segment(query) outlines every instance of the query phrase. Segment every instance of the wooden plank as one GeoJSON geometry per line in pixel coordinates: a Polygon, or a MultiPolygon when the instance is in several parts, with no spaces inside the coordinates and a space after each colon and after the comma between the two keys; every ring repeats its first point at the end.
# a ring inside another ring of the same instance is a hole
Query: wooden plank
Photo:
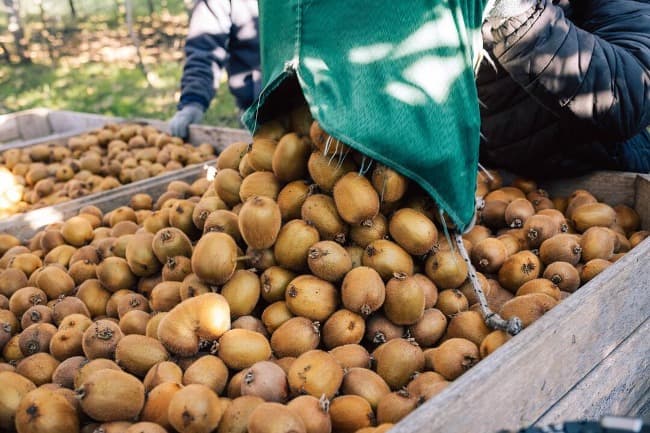
{"type": "Polygon", "coordinates": [[[648,395],[644,395],[629,411],[628,416],[638,417],[643,419],[644,423],[650,424],[650,398],[648,395]]]}
{"type": "Polygon", "coordinates": [[[189,141],[196,145],[203,143],[210,143],[220,152],[231,143],[238,141],[251,142],[252,138],[250,134],[246,130],[221,127],[211,127],[203,125],[191,125],[189,128],[189,141]]]}
{"type": "Polygon", "coordinates": [[[47,116],[52,127],[53,132],[60,133],[75,130],[87,130],[103,126],[106,123],[112,121],[116,121],[121,118],[96,114],[61,110],[51,110],[47,116]]]}
{"type": "Polygon", "coordinates": [[[647,230],[650,230],[650,175],[638,175],[635,182],[635,209],[639,214],[641,218],[641,226],[647,230]]]}
{"type": "Polygon", "coordinates": [[[16,119],[8,115],[0,116],[0,144],[10,142],[19,139],[20,135],[17,124],[16,119]]]}
{"type": "Polygon", "coordinates": [[[502,429],[517,429],[532,424],[605,358],[641,324],[650,317],[650,273],[648,269],[648,258],[650,254],[650,240],[646,240],[587,284],[483,361],[456,380],[454,384],[421,406],[392,429],[393,433],[410,433],[418,431],[454,432],[495,431],[502,429]]]}
{"type": "Polygon", "coordinates": [[[22,115],[17,118],[17,123],[21,138],[26,140],[40,137],[48,135],[53,132],[48,119],[48,114],[46,110],[35,111],[22,115]]]}
{"type": "Polygon", "coordinates": [[[635,200],[635,183],[638,175],[635,173],[611,171],[598,171],[587,175],[579,177],[554,181],[541,182],[540,187],[544,188],[553,196],[567,196],[577,189],[585,189],[591,192],[599,201],[603,201],[611,205],[621,204],[625,204],[629,206],[634,206],[635,200]]]}
{"type": "Polygon", "coordinates": [[[608,356],[592,370],[551,408],[537,420],[536,424],[540,426],[576,419],[598,419],[606,415],[637,415],[629,412],[640,399],[650,400],[650,346],[647,339],[650,334],[650,319],[648,319],[630,335],[608,356]]]}
{"type": "Polygon", "coordinates": [[[204,165],[214,165],[215,159],[205,163],[191,166],[152,178],[128,184],[112,190],[92,194],[70,201],[34,210],[23,214],[19,214],[0,221],[0,232],[10,233],[23,241],[30,239],[39,229],[54,222],[61,221],[76,215],[81,208],[87,205],[93,205],[98,207],[104,212],[114,209],[120,206],[127,205],[134,194],[141,193],[148,193],[156,200],[166,189],[168,184],[174,180],[181,180],[191,183],[205,173],[204,165]]]}

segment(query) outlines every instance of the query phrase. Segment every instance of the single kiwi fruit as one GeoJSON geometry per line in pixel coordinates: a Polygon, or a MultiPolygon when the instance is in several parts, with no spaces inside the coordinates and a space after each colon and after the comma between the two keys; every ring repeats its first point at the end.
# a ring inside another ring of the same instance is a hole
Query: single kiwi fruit
{"type": "Polygon", "coordinates": [[[287,375],[291,391],[294,395],[303,394],[308,394],[313,396],[319,398],[323,395],[330,400],[339,389],[343,378],[344,373],[342,368],[333,356],[327,352],[320,350],[311,350],[300,355],[292,364],[287,375]]]}
{"type": "Polygon", "coordinates": [[[119,257],[108,257],[99,264],[96,269],[97,277],[105,289],[113,293],[123,289],[132,289],[137,283],[136,277],[132,272],[126,259],[119,257]]]}
{"type": "Polygon", "coordinates": [[[305,426],[307,433],[328,433],[332,431],[332,425],[329,413],[330,403],[328,399],[322,398],[317,398],[310,395],[302,395],[290,400],[286,406],[301,418],[305,426]]]}
{"type": "Polygon", "coordinates": [[[191,273],[184,278],[181,284],[179,291],[180,296],[181,300],[185,300],[189,298],[197,296],[201,294],[212,292],[211,287],[203,282],[193,273],[191,273]]]}
{"type": "Polygon", "coordinates": [[[379,213],[379,196],[368,179],[360,174],[354,173],[347,173],[338,180],[334,186],[333,191],[333,196],[336,207],[343,220],[350,224],[360,224],[367,220],[371,220],[379,213]]]}
{"type": "Polygon", "coordinates": [[[544,241],[553,237],[558,233],[558,228],[556,222],[549,215],[536,214],[527,219],[523,227],[530,248],[539,248],[544,241]]]}
{"type": "Polygon", "coordinates": [[[229,235],[222,233],[214,232],[210,232],[201,237],[197,243],[192,254],[192,268],[194,273],[203,280],[211,284],[223,284],[232,276],[236,268],[238,252],[236,243],[229,235]]]}
{"type": "Polygon", "coordinates": [[[360,266],[351,270],[345,275],[341,288],[341,296],[343,305],[349,310],[367,317],[373,312],[377,310],[384,304],[386,293],[386,288],[381,277],[377,271],[372,268],[364,266],[360,266]]]}
{"type": "Polygon", "coordinates": [[[142,335],[133,334],[125,336],[119,340],[115,350],[115,360],[125,371],[139,377],[144,377],[150,368],[160,362],[167,361],[169,354],[162,344],[156,339],[142,335]]]}
{"type": "Polygon", "coordinates": [[[257,171],[245,177],[242,182],[239,192],[239,196],[242,203],[245,203],[251,196],[264,196],[276,200],[281,187],[280,182],[271,171],[257,171]]]}
{"type": "Polygon", "coordinates": [[[26,286],[16,291],[9,299],[9,309],[16,317],[20,317],[31,307],[35,305],[43,305],[47,303],[48,298],[44,291],[36,287],[26,286]]]}
{"type": "Polygon", "coordinates": [[[509,257],[500,268],[498,274],[498,280],[501,285],[513,293],[523,284],[526,282],[539,277],[541,270],[541,263],[538,257],[530,251],[526,250],[517,253],[509,257]]]}
{"type": "Polygon", "coordinates": [[[649,236],[650,236],[650,232],[649,231],[641,230],[642,231],[637,231],[633,233],[629,236],[629,241],[632,249],[638,245],[649,236]]]}
{"type": "Polygon", "coordinates": [[[284,299],[285,290],[290,281],[297,276],[294,272],[283,268],[279,266],[271,266],[265,270],[260,276],[261,286],[261,295],[264,300],[271,303],[284,299]]]}
{"type": "Polygon", "coordinates": [[[285,300],[290,311],[295,315],[300,315],[312,320],[324,321],[335,311],[338,304],[339,293],[335,286],[328,282],[312,275],[301,275],[292,280],[287,286],[285,294],[285,300]]]}
{"type": "Polygon", "coordinates": [[[430,255],[425,262],[425,274],[434,282],[436,286],[442,289],[453,289],[457,288],[464,282],[467,277],[468,272],[468,268],[467,264],[462,257],[457,251],[447,250],[439,250],[430,255]]]}
{"type": "Polygon", "coordinates": [[[40,352],[49,352],[50,341],[57,330],[55,326],[49,323],[36,323],[26,328],[20,333],[19,340],[19,346],[22,353],[27,356],[40,352]]]}
{"type": "Polygon", "coordinates": [[[22,270],[24,274],[28,277],[37,272],[42,266],[42,261],[39,256],[33,253],[21,253],[23,254],[18,254],[12,257],[9,262],[8,267],[11,268],[22,270]]]}
{"type": "Polygon", "coordinates": [[[615,220],[617,224],[621,226],[625,233],[631,233],[639,229],[641,223],[639,214],[632,208],[624,204],[620,204],[613,207],[616,214],[615,220]]]}
{"type": "Polygon", "coordinates": [[[32,381],[37,387],[47,383],[51,383],[53,373],[59,364],[59,361],[55,359],[52,355],[46,352],[38,352],[21,359],[16,365],[16,373],[20,374],[32,381]]]}
{"type": "Polygon", "coordinates": [[[375,349],[373,352],[377,374],[383,378],[392,390],[396,390],[406,386],[415,372],[423,370],[425,361],[422,349],[413,341],[410,341],[403,338],[397,338],[386,342],[375,349]]]}
{"type": "Polygon", "coordinates": [[[251,314],[255,308],[260,297],[261,291],[261,285],[259,277],[253,272],[248,270],[237,270],[226,284],[221,288],[221,293],[226,299],[230,306],[231,317],[236,318],[246,315],[251,314]]]}
{"type": "Polygon", "coordinates": [[[299,415],[288,407],[282,404],[274,402],[265,402],[256,406],[249,415],[249,419],[246,430],[250,433],[281,433],[285,432],[300,433],[306,433],[307,431],[304,423],[299,415]]]}
{"type": "Polygon", "coordinates": [[[74,389],[80,387],[83,382],[94,373],[97,371],[105,369],[111,369],[121,371],[120,367],[112,360],[104,358],[97,358],[99,359],[91,360],[85,359],[85,361],[81,363],[76,374],[74,375],[73,380],[74,389]]]}
{"type": "Polygon", "coordinates": [[[238,221],[239,229],[243,239],[249,247],[256,249],[262,249],[271,247],[276,241],[281,225],[281,216],[279,208],[276,202],[272,198],[261,196],[252,196],[243,204],[238,217],[238,221]]]}
{"type": "Polygon", "coordinates": [[[248,162],[253,169],[257,171],[273,171],[272,163],[275,151],[278,145],[278,141],[273,139],[263,138],[254,138],[248,153],[248,162]]]}
{"type": "Polygon", "coordinates": [[[416,278],[404,274],[396,273],[393,278],[388,281],[385,287],[385,300],[383,304],[384,313],[389,320],[398,325],[410,325],[416,323],[423,315],[425,305],[424,290],[416,278]]]}
{"type": "Polygon", "coordinates": [[[183,256],[188,257],[192,257],[192,244],[188,236],[181,230],[175,227],[169,227],[158,230],[151,241],[151,246],[154,254],[160,263],[165,263],[169,257],[183,256]]]}
{"type": "Polygon", "coordinates": [[[382,203],[385,202],[391,203],[396,202],[404,196],[408,188],[408,179],[394,170],[382,164],[376,164],[371,176],[372,183],[379,195],[382,203]]]}
{"type": "Polygon", "coordinates": [[[111,236],[117,238],[129,234],[135,234],[139,227],[137,223],[133,221],[129,220],[125,220],[117,223],[111,228],[111,236]]]}
{"type": "Polygon", "coordinates": [[[583,253],[582,243],[579,237],[575,235],[566,233],[560,233],[544,241],[541,245],[539,251],[539,257],[543,263],[547,265],[554,262],[559,261],[570,263],[572,265],[576,265],[580,260],[583,253]]]}
{"type": "Polygon", "coordinates": [[[217,174],[213,182],[213,189],[217,194],[227,205],[231,207],[237,204],[241,201],[239,194],[243,179],[238,170],[230,168],[224,168],[218,170],[217,174]]]}
{"type": "Polygon", "coordinates": [[[608,228],[597,226],[593,226],[584,231],[580,240],[580,245],[582,249],[582,261],[587,262],[595,258],[609,260],[614,253],[618,239],[616,233],[612,230],[608,228]]]}
{"type": "Polygon", "coordinates": [[[232,329],[227,331],[219,338],[218,355],[229,368],[239,370],[249,367],[259,361],[268,360],[272,354],[271,347],[267,338],[256,332],[243,329],[232,329]]]}
{"type": "Polygon", "coordinates": [[[124,336],[118,324],[110,320],[102,319],[94,322],[94,324],[87,328],[84,332],[82,344],[84,354],[88,359],[105,358],[113,359],[118,342],[124,336]]]}
{"type": "Polygon", "coordinates": [[[403,337],[405,333],[405,327],[393,323],[381,313],[375,313],[367,319],[365,340],[373,344],[382,344],[390,340],[403,337]]]}
{"type": "MultiPolygon", "coordinates": [[[[417,408],[419,402],[418,398],[409,394],[407,390],[399,390],[401,391],[392,392],[382,397],[376,409],[376,422],[381,426],[388,426],[389,429],[392,425],[399,422],[410,413],[417,408]]],[[[380,426],[375,429],[379,430],[380,426]]]]}
{"type": "Polygon", "coordinates": [[[356,367],[360,368],[369,369],[371,364],[371,357],[367,350],[361,344],[345,344],[347,345],[337,346],[329,351],[335,358],[343,368],[345,370],[356,367]]]}
{"type": "Polygon", "coordinates": [[[483,317],[480,312],[472,311],[464,311],[451,318],[446,334],[447,338],[463,338],[468,340],[479,346],[483,340],[491,331],[486,325],[483,317]]]}
{"type": "Polygon", "coordinates": [[[40,271],[36,280],[36,283],[39,288],[45,292],[49,299],[56,299],[61,296],[66,296],[71,294],[75,287],[75,282],[65,270],[55,265],[48,265],[40,271]]]}
{"type": "Polygon", "coordinates": [[[612,263],[608,261],[603,259],[596,258],[586,262],[580,271],[580,279],[582,284],[586,283],[610,266],[612,263]]]}
{"type": "MultiPolygon", "coordinates": [[[[43,261],[44,265],[55,264],[59,264],[63,266],[68,266],[70,262],[72,256],[76,250],[76,248],[66,244],[64,244],[54,248],[45,255],[43,261]]],[[[0,290],[2,290],[1,287],[0,285],[0,290]]],[[[0,279],[1,282],[1,276],[0,279]]]]}
{"type": "Polygon", "coordinates": [[[610,206],[604,203],[588,203],[575,209],[570,216],[571,221],[576,230],[583,232],[589,228],[595,226],[608,227],[615,223],[617,214],[614,209],[610,206]]]}
{"type": "Polygon", "coordinates": [[[480,356],[478,346],[471,341],[463,338],[449,338],[439,345],[437,348],[427,349],[424,353],[427,365],[434,371],[440,374],[447,380],[454,380],[476,364],[480,360],[480,356]]]}
{"type": "Polygon", "coordinates": [[[407,386],[406,391],[412,396],[423,401],[427,400],[438,394],[448,386],[449,382],[445,380],[443,376],[438,373],[430,371],[424,371],[426,372],[416,373],[415,376],[407,386]]]}
{"type": "Polygon", "coordinates": [[[0,294],[1,294],[9,298],[18,290],[28,285],[28,278],[22,270],[14,268],[8,268],[10,269],[5,269],[0,272],[0,294]]]}
{"type": "Polygon", "coordinates": [[[308,252],[310,247],[321,239],[317,229],[302,220],[292,220],[283,225],[278,235],[273,251],[278,264],[284,268],[296,272],[301,272],[308,269],[308,252]]]}
{"type": "Polygon", "coordinates": [[[252,268],[256,271],[263,271],[270,267],[275,266],[278,264],[275,257],[274,250],[270,248],[264,249],[254,249],[249,247],[246,251],[246,255],[242,257],[242,260],[247,258],[247,262],[241,261],[238,262],[237,269],[244,269],[247,267],[252,268]]]}
{"type": "Polygon", "coordinates": [[[239,227],[239,216],[233,212],[226,210],[216,210],[209,214],[203,226],[204,233],[215,231],[216,232],[223,232],[232,236],[236,242],[241,243],[242,239],[239,227]]]}
{"type": "Polygon", "coordinates": [[[500,315],[506,320],[515,317],[519,317],[525,327],[531,324],[559,303],[556,299],[544,293],[530,293],[521,296],[517,296],[504,304],[500,311],[500,315]]]}
{"type": "Polygon", "coordinates": [[[308,162],[308,167],[309,175],[323,192],[328,193],[332,192],[337,181],[347,173],[356,173],[357,167],[355,163],[349,158],[343,157],[334,159],[319,152],[313,152],[310,156],[308,162]]]}
{"type": "Polygon", "coordinates": [[[306,222],[314,226],[318,231],[322,240],[333,240],[340,243],[344,243],[348,235],[349,227],[339,214],[334,201],[331,197],[325,194],[311,194],[305,199],[301,208],[301,218],[306,222]]]}
{"type": "Polygon", "coordinates": [[[374,425],[375,419],[373,409],[368,401],[362,397],[355,395],[343,395],[335,397],[331,402],[329,410],[333,430],[338,432],[349,433],[355,432],[362,428],[374,425]]]}
{"type": "Polygon", "coordinates": [[[281,213],[282,221],[286,222],[293,219],[297,219],[301,218],[301,210],[304,203],[307,198],[311,193],[311,189],[308,182],[304,180],[297,180],[290,182],[281,189],[277,198],[277,203],[281,213]]]}
{"type": "MultiPolygon", "coordinates": [[[[53,323],[54,321],[52,315],[52,309],[45,305],[35,305],[26,310],[25,313],[22,315],[20,324],[22,329],[27,329],[30,325],[38,323],[53,323]]],[[[7,299],[7,306],[0,306],[0,309],[8,310],[9,307],[7,299]]]]}
{"type": "Polygon", "coordinates": [[[219,433],[246,433],[247,429],[248,421],[252,412],[256,407],[264,402],[264,400],[258,397],[250,395],[234,398],[224,411],[218,427],[215,431],[219,433]]]}
{"type": "Polygon", "coordinates": [[[572,265],[566,262],[558,261],[549,264],[544,270],[543,277],[549,280],[554,284],[557,285],[560,290],[573,293],[580,285],[580,276],[578,270],[572,265]]]}
{"type": "Polygon", "coordinates": [[[16,408],[15,419],[15,427],[19,433],[38,432],[68,432],[75,433],[79,432],[79,417],[75,408],[63,394],[50,389],[42,388],[38,388],[25,394],[16,408]]]}
{"type": "Polygon", "coordinates": [[[56,384],[69,389],[74,389],[74,378],[83,365],[88,361],[84,356],[73,356],[62,360],[53,373],[52,378],[52,383],[56,384]]]}
{"type": "Polygon", "coordinates": [[[199,230],[204,231],[205,221],[211,213],[217,210],[226,210],[228,207],[225,202],[215,195],[201,198],[194,208],[192,218],[193,223],[199,230]]]}
{"type": "Polygon", "coordinates": [[[143,380],[143,384],[145,387],[145,392],[148,394],[157,386],[162,383],[169,382],[180,384],[182,384],[184,372],[177,364],[171,361],[162,361],[152,366],[148,371],[143,380]]]}
{"type": "Polygon", "coordinates": [[[394,240],[411,255],[423,255],[432,250],[436,243],[438,238],[438,233],[434,223],[425,215],[413,209],[407,208],[402,208],[397,211],[391,216],[389,224],[389,233],[394,240]]]}
{"type": "Polygon", "coordinates": [[[277,301],[267,306],[262,312],[261,319],[267,331],[271,334],[285,322],[294,316],[284,301],[277,301]]]}
{"type": "Polygon", "coordinates": [[[366,368],[353,367],[346,370],[344,376],[341,386],[341,394],[354,395],[364,398],[370,405],[375,411],[382,397],[391,392],[390,388],[384,379],[378,373],[366,368]]]}
{"type": "Polygon", "coordinates": [[[175,281],[182,282],[188,275],[192,274],[191,262],[190,258],[183,256],[176,256],[174,257],[168,257],[162,268],[162,272],[161,272],[163,281],[175,281]]]}
{"type": "Polygon", "coordinates": [[[66,316],[61,320],[58,326],[58,330],[74,329],[83,332],[94,323],[87,315],[77,313],[73,313],[66,316]]]}
{"type": "Polygon", "coordinates": [[[181,283],[176,281],[164,281],[157,284],[152,291],[150,295],[149,304],[154,311],[159,312],[165,312],[169,311],[181,302],[181,298],[180,293],[181,283]]]}
{"type": "Polygon", "coordinates": [[[125,335],[137,334],[138,335],[146,335],[146,328],[151,316],[149,313],[141,310],[130,310],[119,318],[119,327],[125,335]]]}
{"type": "Polygon", "coordinates": [[[244,396],[250,395],[259,397],[268,402],[274,402],[283,403],[287,400],[289,393],[289,389],[286,374],[282,368],[273,362],[269,361],[259,361],[254,364],[245,370],[244,376],[241,385],[241,395],[244,396]]]}
{"type": "MultiPolygon", "coordinates": [[[[307,163],[311,154],[311,147],[308,137],[302,137],[295,133],[287,133],[279,141],[273,154],[271,164],[272,170],[278,179],[283,182],[290,182],[296,180],[305,178],[308,174],[307,167],[307,163]]],[[[255,140],[253,143],[253,151],[255,146],[255,140]]]]}
{"type": "Polygon", "coordinates": [[[229,377],[229,372],[227,366],[219,357],[210,354],[200,357],[191,363],[184,371],[182,377],[182,385],[199,384],[205,385],[219,395],[225,390],[229,377]]]}
{"type": "Polygon", "coordinates": [[[364,336],[365,332],[365,322],[363,317],[346,309],[339,309],[330,316],[325,323],[322,329],[322,339],[326,348],[331,349],[335,347],[350,344],[356,344],[360,343],[364,336]]]}
{"type": "Polygon", "coordinates": [[[487,335],[480,344],[479,351],[482,359],[486,357],[492,353],[497,349],[507,342],[511,337],[509,334],[501,330],[496,330],[487,335]]]}
{"type": "Polygon", "coordinates": [[[490,237],[482,240],[473,246],[471,256],[472,262],[478,271],[486,273],[496,273],[508,256],[508,251],[505,244],[500,239],[490,237]]]}
{"type": "Polygon", "coordinates": [[[144,232],[133,235],[127,244],[126,249],[126,260],[132,273],[137,276],[142,277],[150,276],[160,271],[162,266],[153,251],[152,246],[154,235],[145,231],[144,232]]]}
{"type": "Polygon", "coordinates": [[[144,387],[141,381],[134,376],[120,370],[103,369],[93,373],[83,381],[79,387],[75,389],[75,393],[80,402],[83,411],[92,418],[99,421],[116,421],[126,419],[136,418],[144,406],[145,398],[144,387]]]}
{"type": "Polygon", "coordinates": [[[510,203],[499,199],[488,199],[489,195],[485,200],[482,208],[478,212],[478,217],[481,225],[483,225],[493,230],[497,230],[507,226],[505,218],[505,212],[509,204],[510,203]]]}
{"type": "Polygon", "coordinates": [[[334,282],[340,281],[352,268],[352,263],[348,253],[341,245],[333,241],[320,241],[311,246],[308,251],[308,266],[314,275],[327,281],[334,282]]]}
{"type": "Polygon", "coordinates": [[[543,293],[559,301],[561,300],[561,293],[559,287],[550,280],[545,278],[537,278],[522,284],[517,291],[516,296],[519,296],[531,293],[543,293]]]}
{"type": "Polygon", "coordinates": [[[388,233],[388,222],[385,216],[381,212],[371,220],[358,225],[354,225],[350,227],[350,238],[355,244],[363,248],[367,247],[372,242],[386,237],[388,233]]]}
{"type": "Polygon", "coordinates": [[[76,297],[82,301],[87,307],[91,317],[95,317],[106,314],[106,305],[110,297],[111,293],[104,288],[99,280],[95,279],[90,279],[81,283],[77,288],[76,297]]]}
{"type": "Polygon", "coordinates": [[[240,161],[249,150],[249,143],[243,142],[233,142],[220,152],[217,158],[217,169],[222,170],[228,168],[236,170],[238,169],[240,161]]]}
{"type": "Polygon", "coordinates": [[[384,281],[389,280],[396,273],[403,273],[411,276],[414,272],[414,265],[412,257],[401,247],[397,244],[389,240],[381,239],[371,243],[365,248],[362,260],[363,265],[375,269],[380,275],[384,281]]]}
{"type": "Polygon", "coordinates": [[[157,423],[141,421],[136,423],[132,424],[126,429],[124,433],[165,433],[168,431],[163,427],[157,423]]]}
{"type": "Polygon", "coordinates": [[[410,334],[420,346],[425,348],[434,346],[443,336],[447,327],[448,320],[446,316],[439,310],[435,308],[424,309],[422,317],[408,328],[410,334]]]}
{"type": "Polygon", "coordinates": [[[81,299],[75,296],[67,296],[56,300],[52,309],[52,316],[55,324],[58,326],[62,323],[65,318],[73,314],[80,314],[90,318],[91,316],[88,309],[81,299]]]}
{"type": "Polygon", "coordinates": [[[217,339],[230,328],[230,313],[228,303],[222,295],[215,293],[208,293],[186,299],[172,309],[161,321],[158,327],[158,339],[171,353],[182,356],[192,356],[199,352],[200,339],[211,341],[217,339]]]}
{"type": "Polygon", "coordinates": [[[317,348],[320,342],[320,327],[318,322],[313,322],[307,318],[298,316],[290,318],[284,322],[274,330],[271,336],[270,343],[274,354],[278,357],[297,357],[306,352],[317,348]]]}
{"type": "Polygon", "coordinates": [[[234,329],[238,328],[250,330],[261,334],[268,338],[269,334],[263,322],[258,318],[252,315],[243,315],[234,320],[231,327],[234,329]]]}

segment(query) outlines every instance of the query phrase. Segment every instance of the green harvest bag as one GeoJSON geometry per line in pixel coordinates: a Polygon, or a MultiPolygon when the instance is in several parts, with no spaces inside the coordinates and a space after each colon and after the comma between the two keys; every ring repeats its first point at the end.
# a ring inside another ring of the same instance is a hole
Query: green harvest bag
{"type": "Polygon", "coordinates": [[[439,207],[462,232],[470,225],[474,214],[480,119],[473,69],[477,45],[480,49],[480,29],[486,0],[400,0],[396,1],[332,0],[260,0],[261,51],[264,88],[258,100],[242,117],[250,132],[255,132],[260,125],[289,108],[292,93],[302,91],[314,117],[328,133],[355,149],[411,178],[432,196],[439,207]]]}

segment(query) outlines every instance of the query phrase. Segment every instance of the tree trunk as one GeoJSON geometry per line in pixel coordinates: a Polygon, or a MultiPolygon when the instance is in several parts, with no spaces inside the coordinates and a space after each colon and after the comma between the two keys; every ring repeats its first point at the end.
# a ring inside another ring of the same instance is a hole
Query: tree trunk
{"type": "Polygon", "coordinates": [[[72,16],[75,21],[77,17],[77,14],[76,9],[74,4],[74,0],[68,0],[69,5],[71,13],[72,16]]]}
{"type": "Polygon", "coordinates": [[[3,42],[1,40],[0,42],[0,50],[2,50],[2,58],[3,58],[9,63],[11,59],[10,56],[10,54],[7,48],[3,42]]]}
{"type": "Polygon", "coordinates": [[[133,27],[133,9],[132,0],[125,0],[126,16],[127,25],[129,34],[134,45],[135,46],[138,60],[138,67],[142,72],[150,88],[154,86],[153,85],[149,78],[149,72],[146,66],[143,61],[140,50],[140,45],[138,37],[133,27]]]}
{"type": "Polygon", "coordinates": [[[147,0],[147,2],[149,13],[150,15],[154,14],[155,10],[153,0],[147,0]]]}
{"type": "Polygon", "coordinates": [[[53,64],[55,58],[50,38],[50,32],[48,27],[42,0],[35,0],[39,7],[39,12],[42,25],[41,37],[43,38],[48,50],[48,53],[50,58],[50,62],[53,64]]]}
{"type": "Polygon", "coordinates": [[[3,0],[3,2],[9,15],[9,19],[8,28],[14,39],[17,54],[19,57],[21,62],[27,62],[30,60],[25,56],[24,37],[24,33],[20,16],[20,4],[18,0],[3,0]]]}

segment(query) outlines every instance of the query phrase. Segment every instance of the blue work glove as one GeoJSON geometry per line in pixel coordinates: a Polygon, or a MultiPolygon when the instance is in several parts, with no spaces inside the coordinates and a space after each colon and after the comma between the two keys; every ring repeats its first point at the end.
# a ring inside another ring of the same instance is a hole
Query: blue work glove
{"type": "Polygon", "coordinates": [[[537,0],[493,0],[487,5],[488,13],[486,19],[494,30],[499,27],[508,19],[522,14],[533,7],[537,2],[537,0]]]}
{"type": "Polygon", "coordinates": [[[203,107],[199,104],[191,103],[186,105],[174,115],[169,122],[170,132],[173,136],[184,138],[188,136],[188,128],[190,124],[199,123],[203,119],[204,113],[203,107]]]}

